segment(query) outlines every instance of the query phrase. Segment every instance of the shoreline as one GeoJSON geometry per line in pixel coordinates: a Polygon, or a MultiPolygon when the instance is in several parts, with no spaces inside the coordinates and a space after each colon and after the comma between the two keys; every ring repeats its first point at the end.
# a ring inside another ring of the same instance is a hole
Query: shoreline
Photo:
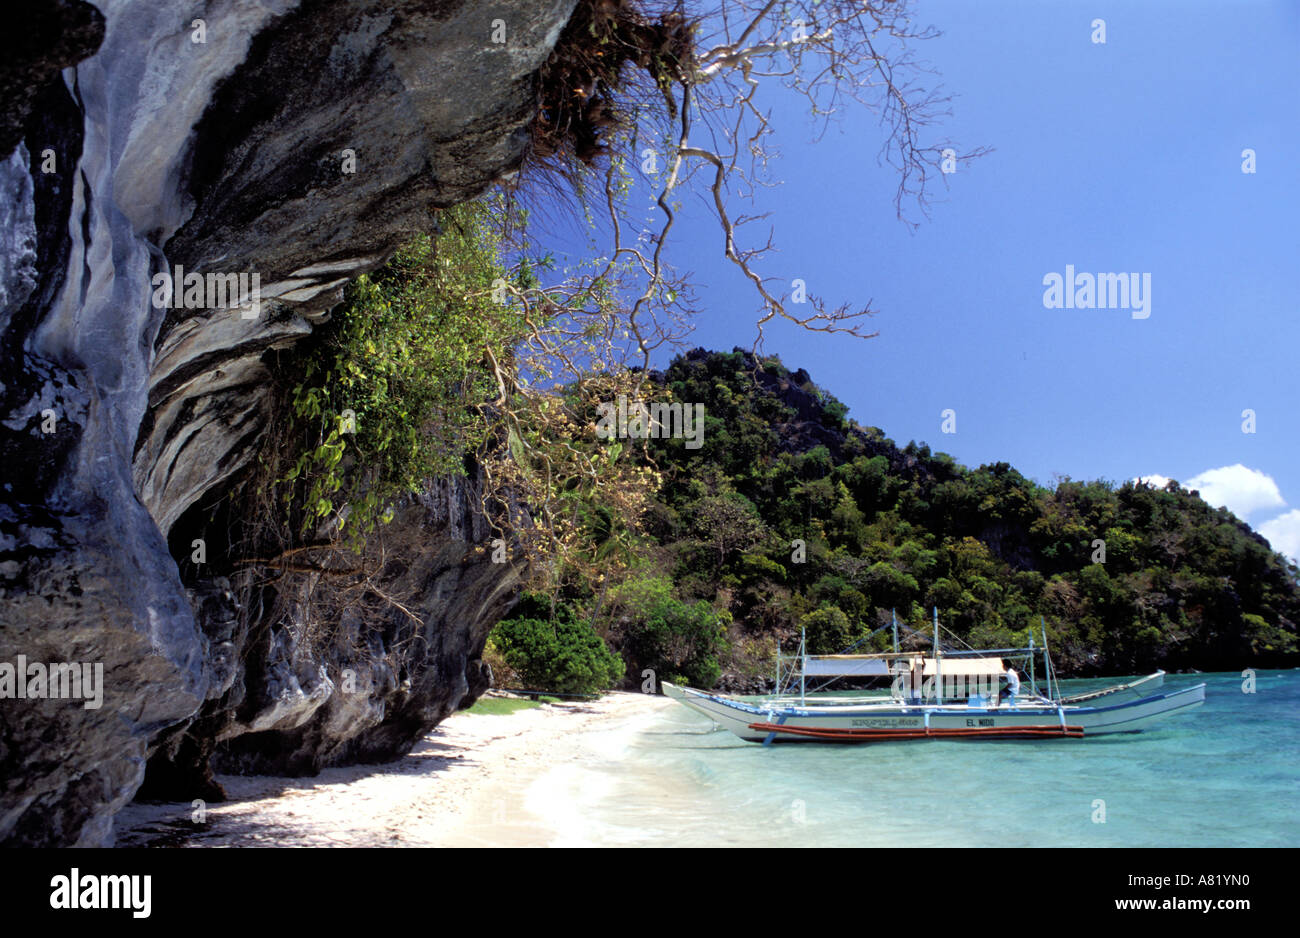
{"type": "Polygon", "coordinates": [[[204,806],[204,822],[194,821],[195,808],[188,803],[130,804],[115,818],[117,847],[348,846],[533,846],[584,844],[582,819],[588,798],[601,798],[597,775],[578,768],[579,762],[597,769],[616,766],[639,731],[675,704],[666,698],[631,692],[611,692],[597,700],[548,704],[499,715],[457,712],[435,727],[405,756],[391,763],[327,768],[316,777],[217,776],[229,800],[204,806]]]}

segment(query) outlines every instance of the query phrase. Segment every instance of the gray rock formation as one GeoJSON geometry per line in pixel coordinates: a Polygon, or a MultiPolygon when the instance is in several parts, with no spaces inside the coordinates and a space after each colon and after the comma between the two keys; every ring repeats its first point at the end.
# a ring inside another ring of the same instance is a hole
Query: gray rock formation
{"type": "Polygon", "coordinates": [[[111,816],[142,785],[147,761],[155,794],[214,798],[207,757],[235,770],[312,771],[329,762],[390,758],[485,684],[478,658],[489,625],[508,607],[517,571],[485,567],[468,550],[485,533],[465,490],[445,487],[405,507],[393,536],[410,541],[400,569],[386,569],[380,578],[418,597],[412,618],[337,621],[330,643],[306,646],[303,625],[317,614],[309,581],[284,581],[277,596],[300,592],[296,616],[269,621],[234,605],[239,590],[214,577],[184,587],[166,537],[191,506],[228,486],[255,452],[267,417],[265,352],[297,342],[335,301],[346,281],[379,265],[403,240],[434,225],[434,210],[464,201],[519,165],[536,102],[535,79],[577,0],[200,0],[162,5],[150,0],[29,1],[32,39],[3,67],[0,182],[0,448],[6,469],[0,501],[0,660],[102,662],[105,682],[102,708],[89,710],[70,700],[0,699],[0,843],[95,844],[111,841],[111,816]],[[260,309],[159,307],[154,276],[179,264],[190,271],[259,276],[260,309]],[[496,19],[505,23],[506,43],[491,41],[496,19]]]}

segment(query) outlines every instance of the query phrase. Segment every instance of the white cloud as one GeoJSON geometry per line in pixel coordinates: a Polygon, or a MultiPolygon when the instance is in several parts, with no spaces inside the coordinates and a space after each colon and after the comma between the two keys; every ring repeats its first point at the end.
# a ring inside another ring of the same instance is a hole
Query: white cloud
{"type": "Polygon", "coordinates": [[[1287,556],[1293,561],[1300,564],[1300,508],[1282,514],[1278,517],[1260,524],[1256,530],[1267,539],[1274,550],[1287,556]]]}
{"type": "Polygon", "coordinates": [[[1134,481],[1140,483],[1145,483],[1157,489],[1162,489],[1171,481],[1168,477],[1157,474],[1137,477],[1134,481]]]}
{"type": "MultiPolygon", "coordinates": [[[[1243,519],[1257,511],[1285,507],[1286,503],[1274,479],[1262,471],[1251,469],[1241,464],[1236,464],[1205,471],[1180,483],[1184,489],[1198,491],[1203,500],[1214,507],[1225,507],[1243,519]]],[[[1167,476],[1156,474],[1139,477],[1134,481],[1143,482],[1162,489],[1170,480],[1167,476]]]]}
{"type": "Polygon", "coordinates": [[[1261,510],[1285,507],[1286,503],[1272,477],[1258,470],[1250,469],[1240,464],[1208,470],[1182,483],[1187,490],[1199,490],[1201,496],[1208,504],[1218,507],[1225,507],[1241,518],[1261,510]]]}
{"type": "MultiPolygon", "coordinates": [[[[1252,469],[1240,464],[1205,471],[1181,483],[1184,489],[1198,491],[1205,502],[1216,507],[1225,507],[1241,518],[1262,510],[1283,508],[1286,504],[1274,479],[1262,471],[1252,469]]],[[[1273,549],[1300,565],[1300,509],[1294,509],[1265,522],[1253,525],[1256,531],[1268,540],[1273,549]]],[[[1167,477],[1156,473],[1134,479],[1161,489],[1171,480],[1167,477]]]]}

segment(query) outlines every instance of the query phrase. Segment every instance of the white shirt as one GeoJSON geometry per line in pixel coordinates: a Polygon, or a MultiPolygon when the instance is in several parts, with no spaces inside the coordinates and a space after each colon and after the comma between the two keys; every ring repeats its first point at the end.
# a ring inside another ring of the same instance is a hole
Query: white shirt
{"type": "Polygon", "coordinates": [[[1014,669],[1008,668],[1006,673],[1006,677],[1008,684],[1008,693],[1012,695],[1017,695],[1020,687],[1020,680],[1014,669]]]}

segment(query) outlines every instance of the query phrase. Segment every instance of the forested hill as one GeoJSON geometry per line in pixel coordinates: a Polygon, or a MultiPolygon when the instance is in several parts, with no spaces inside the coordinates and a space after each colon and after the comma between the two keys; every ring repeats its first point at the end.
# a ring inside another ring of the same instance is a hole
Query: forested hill
{"type": "MultiPolygon", "coordinates": [[[[921,443],[899,447],[880,430],[848,420],[846,407],[799,370],[791,372],[775,359],[694,350],[650,378],[677,401],[705,405],[704,445],[691,450],[681,440],[653,441],[649,451],[664,478],[647,520],[662,570],[682,601],[701,599],[732,614],[728,643],[718,650],[724,684],[739,686],[760,675],[774,636],[788,645],[804,625],[813,652],[833,653],[889,621],[890,610],[920,629],[935,605],[944,624],[977,648],[1022,644],[1044,616],[1056,661],[1064,674],[1131,673],[1154,668],[1213,670],[1296,665],[1296,625],[1300,620],[1300,572],[1234,515],[1181,488],[1064,480],[1051,490],[1027,479],[1005,462],[971,469],[921,443]]],[[[616,628],[610,637],[636,667],[634,650],[616,628]]],[[[887,629],[873,641],[883,647],[887,629]]]]}

